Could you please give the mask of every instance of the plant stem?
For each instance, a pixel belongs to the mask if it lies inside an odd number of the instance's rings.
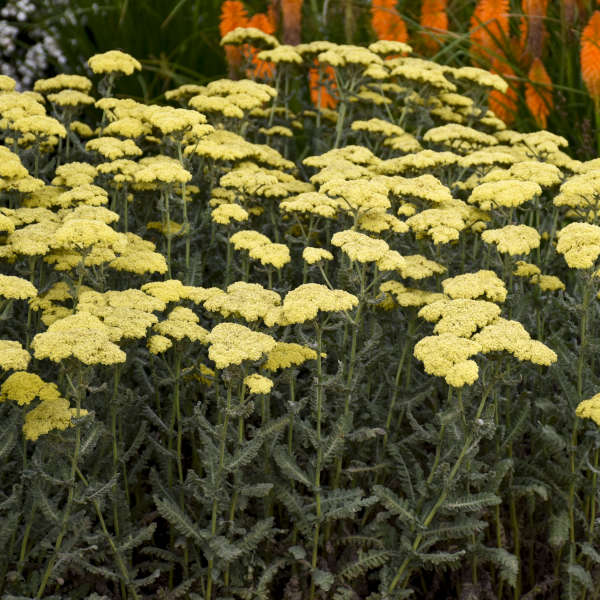
[[[79,457],[81,442],[81,436],[80,425],[77,424],[75,430],[75,444],[71,462],[71,467],[69,479],[69,488],[65,510],[63,517],[59,534],[56,540],[53,553],[47,565],[42,577],[36,596],[37,599],[41,598],[43,594],[57,559],[66,532],[73,503],[75,484],[75,478]],[[79,383],[76,396],[76,418],[80,418],[81,404],[82,397],[85,392],[83,384],[83,368],[79,365]]]
[[[317,338],[317,391],[316,414],[316,429],[317,453],[315,469],[315,479],[314,483],[316,508],[316,517],[313,535],[313,544],[311,564],[312,570],[316,569],[318,557],[320,522],[322,516],[321,507],[321,498],[320,483],[322,456],[321,431],[322,405],[322,382],[323,378],[322,365],[322,326],[315,321],[315,327]],[[315,586],[314,577],[311,577],[310,593],[309,600],[313,600],[315,596]]]

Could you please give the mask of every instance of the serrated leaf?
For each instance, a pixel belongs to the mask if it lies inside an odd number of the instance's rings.
[[[600,564],[600,554],[589,542],[585,542],[582,546],[581,550],[583,555],[587,557],[596,564]]]
[[[307,488],[312,489],[312,484],[307,475],[298,465],[294,457],[289,454],[281,448],[277,448],[273,453],[273,457],[275,461],[284,474],[293,479],[305,485]]]
[[[249,485],[245,486],[240,489],[240,495],[248,497],[254,497],[261,498],[267,496],[273,488],[273,483],[261,483],[259,484]]]
[[[334,582],[334,577],[332,573],[318,569],[313,569],[311,572],[313,581],[315,585],[321,589],[326,592],[330,589]]]
[[[594,591],[594,584],[593,579],[590,573],[582,566],[578,564],[572,563],[567,568],[567,573],[580,584],[589,591]]]
[[[381,485],[373,485],[373,491],[375,495],[385,507],[389,511],[395,515],[413,524],[417,524],[418,520],[415,514],[410,509],[407,502],[397,496],[390,490]]]
[[[495,494],[489,493],[480,493],[452,499],[445,502],[443,506],[444,510],[452,512],[472,512],[479,511],[489,506],[494,506],[501,503],[501,498]]]
[[[296,560],[302,560],[306,558],[306,551],[303,547],[296,545],[295,546],[291,546],[288,550]]]
[[[553,548],[557,549],[563,546],[569,540],[569,530],[570,526],[569,521],[569,513],[565,510],[558,514],[559,515],[554,514],[550,517],[548,542]]]
[[[461,550],[453,553],[448,552],[418,553],[417,556],[426,564],[436,566],[451,564],[456,565],[467,551]]]
[[[242,548],[232,543],[224,536],[217,536],[209,540],[208,544],[213,553],[226,563],[230,563],[240,557],[243,553]]]
[[[204,542],[209,538],[208,534],[197,528],[193,522],[181,510],[179,506],[167,498],[161,499],[154,495],[153,498],[158,511],[161,515],[164,518],[183,535],[194,540]]]
[[[519,571],[519,560],[514,554],[510,553],[503,548],[482,547],[479,551],[480,557],[490,562],[498,568],[500,577],[507,584],[514,588],[516,584]]]
[[[339,573],[339,576],[347,580],[352,580],[362,575],[368,571],[382,566],[389,560],[391,553],[387,551],[375,550],[365,553],[359,553],[358,559],[344,567]]]

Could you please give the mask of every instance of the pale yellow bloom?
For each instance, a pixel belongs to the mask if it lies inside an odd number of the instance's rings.
[[[475,299],[484,296],[489,300],[495,302],[504,302],[506,298],[507,292],[504,282],[497,276],[495,272],[488,270],[480,270],[474,273],[467,273],[443,280],[442,285],[445,294],[454,299],[459,298]]]
[[[243,381],[244,383],[252,394],[268,394],[271,390],[273,386],[274,381],[262,375],[256,374],[251,374],[253,375],[246,376]]]
[[[593,267],[596,260],[600,254],[600,227],[587,223],[571,223],[557,232],[558,243],[556,247],[557,252],[563,255],[569,267],[580,269],[585,269]]]
[[[37,290],[33,284],[22,278],[15,276],[4,275],[0,274],[0,297],[12,299],[23,299],[32,298],[37,295]]]
[[[21,342],[9,340],[0,340],[0,368],[4,370],[26,370],[31,358],[31,357],[28,351],[22,348]]]
[[[207,337],[209,344],[209,358],[214,361],[219,370],[231,365],[238,365],[247,360],[256,361],[260,359],[274,348],[276,343],[274,339],[269,335],[253,331],[242,325],[231,323],[221,323],[214,327]]]
[[[303,259],[309,264],[314,264],[323,260],[333,260],[333,254],[327,250],[322,248],[309,247],[305,247],[302,254]]]
[[[119,73],[127,75],[131,75],[136,70],[141,70],[141,65],[138,60],[128,54],[118,50],[110,50],[110,51],[92,56],[87,61],[89,66],[93,72],[97,74],[106,73],[114,74]]]
[[[507,253],[511,255],[528,254],[534,249],[539,247],[541,238],[537,230],[524,224],[518,225],[508,225],[499,229],[491,229],[482,232],[481,237],[484,242],[491,244],[496,244],[498,252],[503,253]]]
[[[579,403],[576,409],[576,415],[581,418],[591,418],[596,424],[600,426],[600,394],[593,395],[594,396]]]

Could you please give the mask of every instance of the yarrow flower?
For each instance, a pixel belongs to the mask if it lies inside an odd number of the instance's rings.
[[[222,369],[232,365],[238,365],[247,360],[258,361],[275,347],[276,341],[269,335],[253,331],[242,325],[231,323],[220,323],[211,330],[207,337],[209,345],[209,358],[214,361],[217,368]]]
[[[492,229],[482,232],[481,237],[484,242],[496,244],[498,252],[503,253],[507,253],[511,255],[528,254],[534,249],[539,247],[540,243],[541,237],[537,230],[524,224],[517,225],[508,225],[499,229]]]
[[[426,372],[436,376],[445,377],[448,384],[454,387],[461,387],[466,384],[472,384],[478,377],[478,368],[475,362],[467,359],[481,351],[480,343],[449,333],[443,333],[439,335],[425,337],[415,344],[413,353],[418,360],[422,361]]]
[[[484,296],[491,301],[496,302],[504,302],[506,298],[507,292],[504,282],[492,271],[486,270],[481,270],[475,273],[467,273],[451,278],[445,279],[442,283],[444,293],[454,299],[459,298],[464,298],[473,299]]]
[[[118,50],[112,50],[107,52],[95,55],[89,58],[87,62],[92,71],[97,74],[108,73],[130,75],[136,70],[141,70],[141,66],[140,62],[128,54]]]
[[[268,394],[271,390],[273,386],[274,382],[270,379],[264,376],[257,374],[253,374],[244,378],[243,382],[248,388],[252,394]]]
[[[358,297],[343,290],[331,290],[323,285],[314,283],[302,284],[286,294],[282,306],[271,309],[264,319],[266,326],[272,326],[276,324],[285,325],[303,322],[316,319],[319,312],[333,312],[350,310],[358,304]]]
[[[563,255],[569,267],[579,269],[585,269],[593,267],[600,253],[600,227],[589,223],[571,223],[557,232],[558,242],[556,248],[557,252]]]
[[[579,403],[576,409],[576,415],[581,418],[587,418],[591,419],[600,427],[600,394],[593,395],[594,396]]]

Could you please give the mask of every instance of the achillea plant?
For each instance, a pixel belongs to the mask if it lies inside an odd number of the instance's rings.
[[[240,49],[239,70],[250,77],[179,85],[165,95],[174,106],[145,103],[112,93],[120,80],[135,75],[143,64],[121,51],[91,57],[92,79],[63,74],[37,82],[35,92],[15,92],[11,79],[0,80],[0,328],[0,543],[0,596],[29,598],[266,598],[348,599],[462,596],[594,598],[598,569],[598,382],[596,363],[600,247],[598,162],[573,159],[566,139],[544,129],[528,133],[511,128],[488,107],[509,90],[499,73],[472,66],[454,66],[418,58],[398,36],[363,46],[321,41],[282,45],[272,33],[244,25],[225,32],[222,45]],[[487,29],[472,28],[485,60],[491,63],[507,48],[493,40],[509,19],[505,4]],[[538,85],[531,93],[539,119],[553,119],[544,63],[529,44]],[[270,17],[244,17],[241,4],[227,3],[223,27],[242,16],[249,26]]]

